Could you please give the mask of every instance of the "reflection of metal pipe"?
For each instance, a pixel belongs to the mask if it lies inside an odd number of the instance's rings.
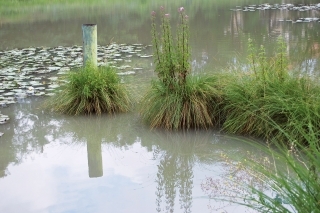
[[[95,67],[97,67],[97,25],[95,24],[84,24],[82,25],[83,37],[83,66],[85,66],[89,64]]]
[[[103,176],[102,156],[101,143],[102,142],[97,141],[93,141],[89,142],[88,140],[87,145],[87,154],[88,160],[89,176],[90,178],[99,177]]]

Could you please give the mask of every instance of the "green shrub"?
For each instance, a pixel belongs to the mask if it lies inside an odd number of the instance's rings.
[[[44,105],[54,111],[72,115],[87,114],[96,113],[98,115],[105,112],[109,113],[124,112],[129,111],[130,105],[131,102],[127,91],[124,85],[120,83],[120,80],[113,68],[105,67],[94,68],[90,66],[86,66],[72,71],[67,77],[68,83],[62,87],[63,88]]]

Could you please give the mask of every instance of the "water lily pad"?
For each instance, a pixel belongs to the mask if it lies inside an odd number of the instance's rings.
[[[121,76],[128,75],[132,75],[136,73],[133,71],[128,71],[126,72],[116,73]]]
[[[52,81],[57,81],[58,79],[58,77],[55,76],[47,78]]]
[[[9,100],[5,102],[7,105],[16,103],[17,102],[13,100]]]
[[[62,67],[53,66],[52,67],[48,67],[48,70],[51,71],[55,71],[60,69]]]
[[[44,95],[49,96],[54,96],[56,94],[54,93],[47,93]]]
[[[42,86],[34,88],[37,90],[45,90],[46,88]]]
[[[56,84],[52,84],[47,87],[54,89],[60,87],[60,85]]]
[[[30,81],[30,83],[29,81],[30,85],[34,86],[38,86],[43,84],[38,81]]]
[[[16,93],[12,92],[6,92],[8,93],[4,93],[3,96],[12,96]]]
[[[45,92],[38,92],[40,93],[36,93],[33,95],[37,96],[41,96],[45,95]]]
[[[20,99],[22,98],[26,98],[27,97],[27,93],[23,92],[19,93],[16,93],[15,96]]]
[[[144,58],[149,58],[153,56],[154,55],[142,55],[139,57]]]
[[[121,70],[126,69],[132,67],[128,65],[123,65],[117,68]]]

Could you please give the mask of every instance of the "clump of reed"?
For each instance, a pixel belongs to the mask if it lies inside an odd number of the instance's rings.
[[[152,25],[153,47],[155,70],[159,79],[152,81],[151,87],[141,101],[141,111],[142,118],[150,124],[151,128],[160,127],[171,130],[175,129],[203,128],[207,128],[215,125],[214,120],[219,118],[213,116],[212,112],[216,106],[215,102],[219,102],[221,97],[218,89],[214,87],[214,83],[218,78],[205,76],[191,76],[190,57],[189,35],[188,24],[188,17],[185,15],[183,6],[179,8],[179,22],[176,34],[177,38],[175,43],[172,37],[169,14],[165,14],[164,8],[161,6],[160,13],[161,20],[160,33],[160,39],[157,32],[155,21],[155,12],[152,12]]]
[[[249,69],[244,72],[237,71],[233,74],[228,73],[225,77],[228,82],[223,88],[223,101],[220,105],[224,120],[222,125],[224,130],[230,133],[255,136],[267,140],[265,145],[255,143],[254,147],[256,151],[255,155],[248,153],[243,157],[245,161],[231,160],[224,155],[222,156],[227,172],[224,180],[209,178],[202,184],[202,188],[211,198],[232,204],[236,203],[245,206],[258,212],[310,212],[315,213],[320,211],[320,96],[319,78],[312,76],[308,76],[302,73],[293,73],[288,70],[288,65],[284,42],[280,39],[278,43],[279,48],[273,57],[267,58],[264,48],[262,47],[257,51],[249,40]]]
[[[289,134],[291,137],[300,142],[308,143],[302,135],[295,127],[297,121],[303,126],[303,130],[305,134],[316,129],[320,129],[320,91],[320,87],[316,78],[313,79],[303,74],[294,74],[289,72],[287,59],[284,42],[281,39],[277,42],[279,47],[276,54],[272,58],[267,58],[263,47],[258,51],[255,50],[250,40],[249,43],[250,51],[249,60],[249,70],[245,72],[235,72],[236,78],[232,77],[233,81],[228,84],[224,89],[224,98],[225,102],[222,109],[225,119],[223,124],[223,128],[226,132],[253,136],[266,139],[276,138],[279,141],[288,141],[284,133]],[[281,128],[276,128],[275,125],[271,125],[271,121]],[[279,131],[281,129],[285,131]]]
[[[218,103],[222,102],[219,89],[212,86],[216,84],[217,78],[213,77],[187,76],[185,84],[182,86],[175,82],[171,84],[170,89],[167,85],[160,81],[154,81],[151,88],[144,97],[141,103],[143,107],[141,110],[143,119],[149,122],[151,128],[161,127],[167,129],[178,129],[201,128],[205,128],[212,127],[218,123],[220,118],[218,114],[214,116],[212,112],[217,110]]]
[[[129,111],[131,102],[128,92],[124,85],[120,83],[120,80],[114,69],[110,67],[102,67],[96,68],[89,65],[84,67],[73,70],[66,76],[67,83],[51,98],[45,103],[45,107],[50,109],[53,111],[71,115],[88,114],[94,113],[99,115],[104,112],[108,113],[125,112]]]

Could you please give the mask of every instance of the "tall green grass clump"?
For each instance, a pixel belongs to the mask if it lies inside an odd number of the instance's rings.
[[[102,67],[96,68],[89,65],[84,67],[73,70],[67,77],[68,83],[62,87],[62,89],[46,103],[46,107],[58,112],[71,115],[88,114],[94,113],[99,115],[104,112],[108,113],[125,112],[129,111],[131,103],[128,92],[123,84],[120,83],[120,80],[114,69],[110,67]]]
[[[245,135],[249,135],[261,138],[268,139],[275,138],[279,141],[288,142],[286,137],[283,132],[269,122],[272,121],[293,138],[299,142],[308,143],[300,132],[296,128],[296,122],[299,122],[305,134],[320,128],[320,88],[318,79],[307,76],[301,73],[295,74],[289,72],[285,45],[283,40],[279,39],[277,52],[273,57],[268,58],[263,47],[257,50],[253,47],[252,41],[249,41],[249,69],[245,72],[236,72],[237,80],[232,82],[225,87],[225,103],[223,109],[225,120],[223,127],[226,132]]]
[[[214,77],[202,76],[191,76],[188,18],[184,11],[183,7],[179,7],[179,21],[176,34],[176,40],[173,40],[170,23],[170,15],[165,13],[164,8],[161,6],[160,13],[161,24],[159,28],[161,34],[158,35],[156,23],[156,13],[152,11],[152,24],[153,52],[155,68],[155,72],[157,73],[158,79],[153,81],[151,87],[142,100],[142,107],[141,112],[143,119],[147,121],[152,128],[159,127],[171,130],[176,129],[203,128],[214,126],[214,118],[212,111],[216,106],[215,102],[220,98],[219,90],[212,85],[218,80]]]

